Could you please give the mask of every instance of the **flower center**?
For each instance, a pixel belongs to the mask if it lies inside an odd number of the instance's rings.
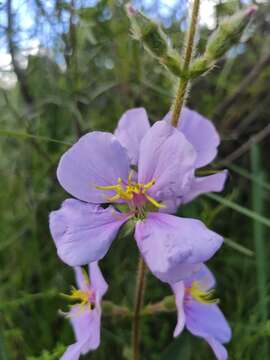
[[[208,291],[203,291],[200,286],[200,283],[196,281],[193,281],[191,287],[190,287],[186,289],[186,293],[192,297],[195,300],[201,303],[206,304],[216,304],[220,301],[218,300],[220,299],[214,298],[214,291],[213,289]]]
[[[85,279],[84,288],[84,290],[73,287],[71,289],[70,294],[61,294],[70,301],[75,302],[71,307],[78,306],[79,306],[80,309],[77,315],[79,315],[85,310],[85,306],[87,306],[89,311],[91,311],[93,307],[94,309],[95,299],[95,294],[93,290],[91,289],[90,285],[90,281],[88,276],[86,272],[83,269],[83,275]]]
[[[136,182],[132,180],[132,172],[130,172],[127,183],[123,182],[122,178],[119,177],[116,185],[102,186],[96,186],[96,189],[101,190],[109,191],[113,190],[117,193],[113,196],[106,199],[110,202],[114,202],[120,199],[139,207],[141,203],[148,201],[153,205],[158,208],[166,207],[157,201],[146,192],[155,184],[155,179],[152,180],[145,184]]]

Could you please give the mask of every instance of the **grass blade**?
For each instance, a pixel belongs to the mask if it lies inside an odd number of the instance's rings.
[[[230,200],[213,193],[208,193],[210,194],[205,194],[205,196],[218,202],[224,205],[225,206],[230,208],[250,218],[255,221],[257,221],[266,226],[270,227],[270,219],[267,218],[261,215],[256,212],[242,206]]]
[[[260,317],[263,323],[266,323],[268,319],[267,296],[267,272],[266,255],[267,251],[265,244],[265,229],[262,223],[254,219],[253,226],[253,230],[256,254],[257,281],[259,300],[259,305]],[[252,207],[255,212],[259,214],[262,214],[264,210],[264,200],[262,187],[257,183],[253,181],[252,188]],[[259,145],[254,144],[251,149],[251,161],[252,173],[257,175],[259,178],[263,179],[263,173],[261,167],[260,160],[260,156]],[[263,344],[262,343],[265,356],[267,357],[268,351],[268,343],[266,339]]]
[[[228,238],[224,238],[224,243],[228,246],[242,254],[250,257],[254,256],[254,252],[251,250],[240,244]]]
[[[13,137],[25,139],[33,139],[48,142],[52,142],[68,146],[73,145],[70,143],[48,137],[31,134],[24,132],[18,132],[10,130],[2,129],[0,129],[0,136]]]
[[[253,182],[254,182],[269,191],[270,191],[270,184],[266,182],[260,177],[257,176],[252,173],[252,174],[248,171],[234,164],[231,164],[227,166],[227,167],[234,172],[244,177]]]

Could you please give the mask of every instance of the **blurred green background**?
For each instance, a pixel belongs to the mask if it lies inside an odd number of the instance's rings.
[[[140,106],[145,107],[152,123],[166,114],[172,101],[175,87],[173,80],[164,69],[145,53],[138,43],[131,39],[122,1],[60,0],[4,0],[0,5],[0,188],[0,360],[46,360],[59,359],[66,346],[74,341],[69,323],[58,314],[59,309],[65,310],[68,306],[58,293],[67,292],[74,282],[72,270],[58,259],[48,228],[48,212],[58,208],[67,195],[57,182],[55,173],[59,157],[79,136],[94,129],[113,131],[122,113],[129,108]],[[254,20],[239,45],[234,47],[218,64],[214,70],[194,82],[188,105],[213,120],[222,137],[219,155],[212,167],[230,169],[230,176],[226,189],[221,195],[203,196],[181,209],[179,214],[200,218],[210,227],[225,237],[225,245],[209,263],[217,278],[221,306],[233,329],[233,338],[228,347],[231,360],[269,360],[270,323],[269,318],[269,218],[270,164],[269,160],[270,108],[270,5],[260,1],[259,8]],[[172,334],[176,320],[175,314],[162,314],[144,319],[142,329],[142,360],[206,360],[215,358],[207,344],[185,332],[179,339],[173,340]],[[100,265],[111,288],[105,297],[119,305],[132,306],[138,252],[134,242],[130,237],[120,236]],[[187,22],[187,9],[190,5],[185,1],[146,1],[134,1],[134,5],[162,23],[178,49],[182,44]],[[102,324],[102,344],[96,352],[88,354],[84,359],[130,359],[130,319],[104,317]],[[206,39],[222,17],[250,3],[246,1],[203,1],[198,52],[203,52]],[[158,301],[170,293],[168,286],[159,282],[148,274],[145,303]]]

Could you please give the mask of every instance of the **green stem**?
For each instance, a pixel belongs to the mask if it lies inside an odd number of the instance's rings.
[[[194,0],[192,10],[191,20],[187,35],[186,45],[184,57],[183,71],[184,75],[188,73],[190,63],[192,59],[194,45],[194,41],[196,32],[198,19],[200,4],[200,0]],[[179,80],[179,84],[175,100],[172,107],[172,117],[171,122],[172,126],[177,127],[181,111],[187,96],[190,81],[187,77]]]
[[[132,340],[133,354],[133,360],[139,360],[140,358],[140,324],[141,310],[143,303],[145,284],[145,273],[146,267],[142,257],[140,257],[138,266],[137,283],[135,291],[135,300],[133,320],[133,336]]]

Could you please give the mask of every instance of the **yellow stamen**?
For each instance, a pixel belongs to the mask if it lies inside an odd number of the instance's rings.
[[[145,196],[155,207],[159,208],[163,208],[167,207],[165,205],[158,202],[153,198],[146,193],[144,194]]]
[[[146,184],[144,185],[143,186],[145,190],[147,190],[151,188],[155,183],[155,179],[152,180]]]
[[[207,291],[203,291],[200,287],[200,286],[199,282],[193,281],[191,288],[190,288],[187,290],[194,299],[199,302],[205,304],[217,304],[219,301],[219,299],[214,298],[214,290]]]
[[[77,302],[73,305],[70,306],[72,307],[77,306],[79,307],[78,316],[85,310],[85,306],[87,306],[89,311],[91,311],[92,307],[91,301],[90,299],[93,294],[93,291],[89,289],[84,290],[75,288],[76,287],[72,287],[71,290],[70,294],[60,294],[64,297],[71,301]],[[90,281],[88,275],[84,269],[82,269],[83,274],[85,282],[85,286],[90,285]],[[68,313],[68,316],[70,316],[70,313]]]
[[[119,177],[116,185],[102,186],[96,186],[96,189],[108,191],[112,190],[116,192],[115,195],[107,198],[107,201],[114,202],[121,199],[128,202],[133,200],[134,195],[144,195],[149,202],[153,205],[158,208],[164,208],[166,205],[161,204],[148,194],[147,195],[147,191],[155,184],[155,178],[145,184],[132,181],[133,171],[130,171],[128,178],[128,183],[124,185],[122,178]]]
[[[96,186],[96,189],[101,190],[113,190],[118,191],[116,190],[121,189],[121,186],[119,185],[111,185],[107,186]]]
[[[121,198],[119,194],[117,194],[111,197],[109,197],[106,199],[110,202],[113,202],[119,200]]]

